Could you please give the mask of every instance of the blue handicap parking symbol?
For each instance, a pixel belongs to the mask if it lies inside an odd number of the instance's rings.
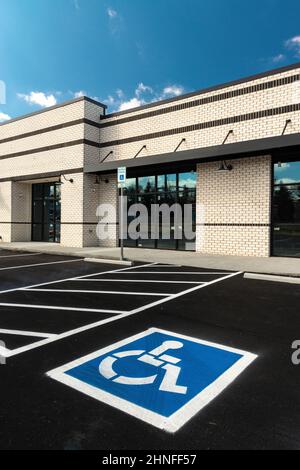
[[[49,373],[52,377],[150,423],[170,431],[175,431],[216,396],[246,368],[256,358],[253,354],[162,330],[152,328],[140,334],[122,341]]]

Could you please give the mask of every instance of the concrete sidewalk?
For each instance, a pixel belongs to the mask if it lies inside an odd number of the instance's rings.
[[[291,276],[300,276],[300,258],[289,258],[273,257],[267,258],[212,255],[190,252],[129,248],[125,248],[124,253],[126,258],[133,261],[152,262],[166,263],[220,270],[228,270],[259,273],[264,273]],[[86,258],[119,259],[120,255],[120,248],[109,248],[89,247],[83,248],[63,247],[58,244],[34,242],[16,242],[14,243],[1,243],[0,248],[15,251],[40,252],[42,253],[75,256]]]

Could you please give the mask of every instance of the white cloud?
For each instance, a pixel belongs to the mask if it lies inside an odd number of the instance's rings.
[[[153,93],[153,89],[149,86],[145,85],[141,82],[142,83],[139,83],[135,91],[135,95],[139,97],[140,95],[144,93],[148,93],[152,94]]]
[[[3,122],[11,119],[12,118],[8,115],[4,113],[0,112],[0,122]]]
[[[74,93],[74,98],[79,98],[85,96],[86,96],[86,92],[82,90],[78,91]]]
[[[57,100],[53,94],[48,94],[48,95],[42,92],[31,92],[28,94],[24,94],[18,93],[17,96],[21,99],[22,99],[31,105],[35,105],[34,104],[38,105],[42,107],[48,107],[53,106],[57,104]]]
[[[283,54],[279,54],[277,55],[273,57],[272,56],[272,61],[273,63],[277,63],[281,62],[285,60],[285,55]]]
[[[131,99],[120,104],[118,109],[119,111],[123,111],[128,110],[133,108],[138,107],[144,104],[144,101],[135,97]]]
[[[183,86],[171,85],[166,87],[163,90],[163,96],[175,97],[180,95],[183,94],[184,90]]]
[[[294,51],[296,57],[300,57],[300,36],[294,36],[286,41],[285,44],[286,47],[291,50]]]
[[[122,31],[124,32],[125,26],[123,18],[121,14],[111,7],[107,7],[106,11],[108,18],[108,23],[109,30],[111,35],[116,39],[120,38]]]
[[[124,98],[124,94],[123,90],[119,89],[118,90],[117,88],[116,93],[119,99],[120,97],[120,100],[123,96]]]
[[[116,18],[118,15],[117,11],[110,7],[107,8],[107,13],[110,19],[111,18]]]
[[[126,97],[122,89],[116,89],[114,96],[110,95],[102,101],[112,107],[111,112],[128,110],[137,107],[144,105],[148,103],[152,103],[158,101],[168,98],[176,97],[184,93],[184,87],[180,85],[169,85],[164,88],[160,91],[156,90],[152,87],[141,82],[135,88],[133,96],[130,98]]]
[[[103,99],[105,105],[111,106],[115,104],[115,98],[113,96],[109,95],[104,101]]]

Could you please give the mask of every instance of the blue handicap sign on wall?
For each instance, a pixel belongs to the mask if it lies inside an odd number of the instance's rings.
[[[110,346],[48,373],[52,377],[83,392],[163,429],[174,432],[216,396],[244,370],[255,358],[253,354],[158,329],[153,328],[144,332]]]

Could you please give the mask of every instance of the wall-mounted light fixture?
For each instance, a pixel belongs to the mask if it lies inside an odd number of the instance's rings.
[[[69,179],[65,177],[66,176],[62,174],[61,177],[66,181],[72,183],[74,183],[74,180],[71,178]],[[63,184],[65,183],[60,180],[61,184]]]
[[[225,172],[231,171],[233,170],[233,166],[230,164],[226,164],[228,163],[224,160],[223,160],[220,166],[220,167],[216,170],[220,172],[224,172],[227,171]]]

